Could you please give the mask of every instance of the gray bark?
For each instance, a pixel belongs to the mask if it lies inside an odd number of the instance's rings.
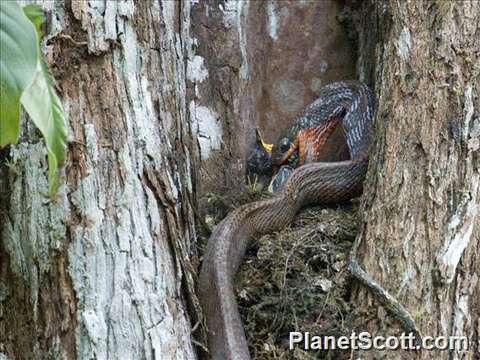
[[[196,237],[192,209],[194,205],[192,175],[196,152],[191,132],[186,96],[185,60],[191,57],[192,40],[190,36],[190,2],[73,1],[69,2],[40,2],[49,13],[50,27],[46,49],[69,120],[69,152],[64,174],[65,184],[54,199],[47,198],[46,153],[43,142],[28,124],[19,143],[4,151],[1,164],[2,214],[0,245],[0,351],[13,359],[41,358],[84,359],[194,359],[189,318],[186,312],[186,303],[192,290],[192,266],[186,259],[195,259],[193,243]]]
[[[360,256],[367,270],[408,308],[424,336],[467,336],[470,344],[469,351],[424,352],[417,355],[423,358],[478,359],[480,324],[480,262],[478,258],[480,247],[480,221],[478,216],[480,199],[479,148],[480,126],[478,98],[480,93],[479,68],[479,30],[480,3],[476,1],[450,2],[366,2],[357,22],[360,26],[360,42],[361,48],[360,69],[374,80],[378,102],[376,118],[376,141],[365,188],[363,210],[363,223],[360,234]],[[391,334],[400,331],[388,317],[386,322],[383,309],[378,310],[379,321],[370,329],[375,332]],[[411,358],[413,354],[400,352],[385,354],[364,352],[361,357]],[[365,310],[372,309],[372,300],[362,289],[355,298]]]
[[[42,357],[67,358],[123,358],[194,359],[191,328],[197,322],[198,306],[194,293],[194,274],[198,264],[194,215],[198,198],[202,210],[208,192],[224,195],[240,190],[245,178],[244,160],[258,126],[269,142],[276,141],[279,133],[305,105],[312,101],[320,84],[354,77],[355,49],[335,19],[341,8],[336,1],[92,1],[40,2],[50,15],[46,49],[70,123],[69,159],[64,170],[65,185],[54,199],[47,198],[46,153],[41,137],[26,121],[20,143],[0,152],[0,352],[14,359]],[[352,15],[359,31],[358,76],[375,88],[379,104],[376,121],[376,143],[366,186],[359,254],[367,270],[401,300],[415,316],[425,335],[467,334],[473,346],[468,355],[452,353],[451,357],[475,358],[480,330],[479,231],[478,80],[478,2],[436,2],[362,2],[358,16]],[[364,303],[365,293],[361,289],[355,298]],[[364,310],[372,309],[373,300],[369,298]],[[379,322],[372,330],[385,331]]]
[[[343,31],[334,19],[340,8],[335,2],[171,1],[38,1],[47,12],[48,24],[46,55],[52,67],[69,120],[70,135],[68,160],[64,170],[65,185],[53,200],[45,196],[47,189],[45,148],[35,129],[26,121],[20,143],[1,152],[1,221],[0,226],[0,352],[14,359],[52,356],[56,358],[195,358],[190,328],[198,321],[198,306],[193,289],[193,275],[198,264],[194,242],[197,237],[194,222],[195,201],[210,192],[225,195],[244,184],[244,160],[254,137],[253,128],[259,126],[268,141],[274,141],[280,130],[311,100],[321,84],[333,80],[353,77],[354,55]],[[189,320],[187,307],[194,318]],[[292,34],[291,27],[300,27]],[[204,341],[199,332],[198,341]]]

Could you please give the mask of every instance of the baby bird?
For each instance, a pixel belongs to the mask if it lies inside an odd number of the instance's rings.
[[[254,146],[247,159],[247,169],[248,173],[256,175],[259,177],[270,177],[273,171],[272,162],[272,158],[271,154],[273,145],[265,143],[262,138],[258,129],[256,129],[256,140]]]

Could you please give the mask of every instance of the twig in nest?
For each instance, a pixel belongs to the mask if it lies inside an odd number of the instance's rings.
[[[395,298],[391,295],[367,273],[361,268],[356,260],[352,260],[348,265],[348,269],[352,276],[371,291],[373,295],[396,319],[400,321],[404,328],[409,332],[413,333],[417,345],[421,344],[422,337],[417,327],[413,318],[406,308]]]

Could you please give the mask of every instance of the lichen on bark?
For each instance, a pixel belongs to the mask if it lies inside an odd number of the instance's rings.
[[[162,358],[195,359],[190,333],[191,326],[186,304],[194,301],[192,273],[196,254],[193,246],[196,236],[193,217],[193,164],[196,160],[196,149],[190,146],[191,130],[188,122],[184,54],[190,45],[189,28],[190,3],[124,1],[120,2],[44,2],[52,32],[47,35],[47,56],[53,68],[70,125],[69,156],[64,172],[65,184],[54,199],[46,198],[45,151],[32,130],[26,129],[20,144],[9,148],[2,155],[2,188],[8,201],[2,202],[1,263],[0,279],[5,290],[0,302],[0,351],[13,358],[34,358],[37,353],[56,358]]]

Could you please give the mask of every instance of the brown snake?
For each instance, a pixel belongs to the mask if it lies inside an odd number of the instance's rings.
[[[351,160],[325,163],[315,162],[301,166],[295,170],[274,198],[243,205],[232,212],[216,226],[209,240],[200,275],[198,291],[208,330],[209,349],[213,359],[236,359],[243,360],[250,359],[247,343],[235,296],[232,281],[244,256],[249,241],[255,237],[282,228],[291,222],[299,209],[307,205],[339,203],[360,195],[368,163],[368,155],[372,139],[372,123],[374,108],[374,100],[370,90],[359,81],[343,81],[324,86],[320,91],[320,97],[305,109],[304,114],[296,119],[286,133],[294,133],[301,129],[326,122],[334,116],[341,116]],[[363,273],[351,271],[356,276],[363,276],[362,283],[370,287]],[[352,262],[352,269],[356,270],[356,263]]]

